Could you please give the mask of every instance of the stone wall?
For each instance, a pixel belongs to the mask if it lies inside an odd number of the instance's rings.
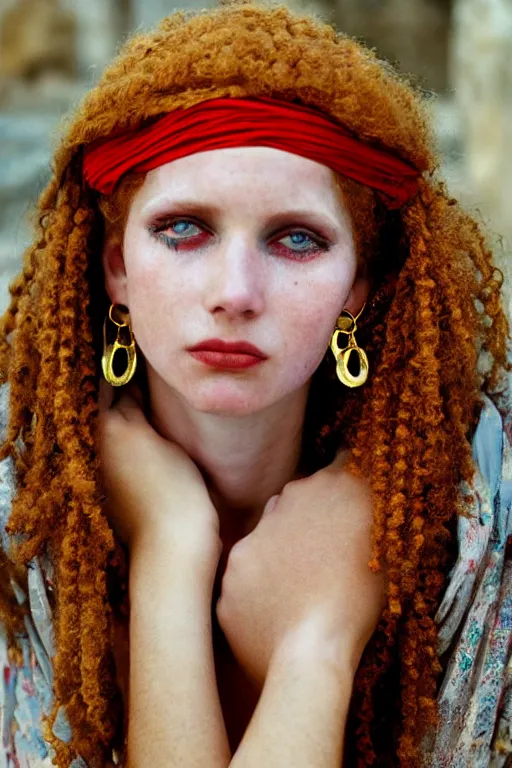
[[[478,207],[493,229],[512,241],[512,214],[509,201],[512,197],[512,112],[512,0],[453,0],[453,20],[450,16],[448,0],[289,0],[290,5],[300,10],[317,12],[350,34],[357,35],[407,71],[417,72],[427,87],[448,88],[435,107],[438,131],[445,160],[444,168],[453,192],[474,208]],[[0,55],[0,311],[6,302],[6,282],[18,267],[20,254],[29,239],[26,214],[48,177],[55,128],[61,116],[94,81],[128,31],[151,26],[180,5],[179,0],[0,0],[0,39],[4,15],[14,8],[37,3],[50,14],[59,5],[65,25],[34,37],[40,51],[46,45],[49,78],[44,76],[44,68],[27,66],[28,80],[36,74],[34,82],[23,83],[23,69],[9,75],[15,87],[6,88]],[[182,6],[199,8],[215,4],[215,0],[181,0]],[[505,273],[511,272],[506,256],[501,258]],[[22,45],[17,50],[10,40],[11,50],[21,59]],[[41,23],[35,31],[46,29]],[[69,37],[61,35],[67,28]]]
[[[56,0],[19,0],[16,4],[9,5],[4,11],[0,28],[0,73],[6,78],[37,79],[43,70],[57,71],[74,78],[77,74],[77,23],[74,14],[60,5]]]
[[[450,0],[337,0],[336,21],[339,29],[350,35],[360,37],[369,45],[376,48],[380,55],[398,65],[403,72],[417,74],[424,86],[439,92],[446,88],[447,80],[448,39],[450,22]]]
[[[186,0],[186,2],[177,0],[152,0],[149,2],[146,0],[132,0],[132,15],[134,28],[143,27],[150,27],[157,23],[162,18],[171,13],[178,7],[189,9],[205,8],[216,5],[215,0]]]
[[[450,62],[450,78],[456,105],[460,118],[460,127],[464,150],[464,157],[466,197],[469,203],[479,206],[484,214],[492,218],[493,225],[512,242],[512,0],[454,0],[453,37]]]

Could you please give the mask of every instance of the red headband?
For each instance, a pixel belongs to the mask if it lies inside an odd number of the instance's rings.
[[[185,109],[179,108],[135,131],[96,140],[84,149],[84,176],[90,186],[104,194],[111,194],[121,177],[129,172],[146,172],[179,158],[202,151],[241,146],[266,146],[293,153],[318,162],[347,177],[377,190],[389,208],[398,208],[414,196],[418,187],[419,171],[387,150],[363,142],[352,136],[348,130],[316,109],[264,97],[258,98],[214,98]]]

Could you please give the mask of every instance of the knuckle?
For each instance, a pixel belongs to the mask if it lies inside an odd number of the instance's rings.
[[[303,489],[310,479],[311,478],[306,478],[299,480],[293,480],[285,484],[280,494],[281,498],[289,500],[292,499]]]
[[[216,615],[220,625],[222,626],[224,621],[226,617],[226,606],[224,597],[222,592],[216,603]]]
[[[220,627],[227,635],[227,631],[233,619],[233,612],[231,607],[231,602],[225,592],[223,591],[217,601],[215,611],[216,609],[216,617]]]
[[[226,570],[225,575],[228,573],[228,569],[233,567],[240,563],[243,559],[243,555],[247,548],[249,536],[239,539],[231,548],[228,555],[227,562],[227,566]]]

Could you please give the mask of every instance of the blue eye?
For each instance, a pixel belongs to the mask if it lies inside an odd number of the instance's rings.
[[[182,219],[170,224],[169,228],[173,230],[176,234],[184,234],[188,232],[187,227],[196,226],[191,222],[187,220]]]
[[[187,219],[176,219],[173,221],[169,221],[161,225],[152,225],[149,229],[150,233],[158,240],[171,249],[176,250],[184,248],[189,249],[202,243],[208,237],[207,233],[203,231],[201,227]],[[189,232],[190,227],[195,228],[198,232]],[[177,236],[169,236],[173,234]]]
[[[210,235],[202,226],[187,218],[177,218],[173,220],[169,220],[163,224],[150,226],[150,233],[168,247],[174,250],[187,251],[200,248],[204,246]],[[281,256],[291,258],[295,255],[303,260],[307,255],[312,257],[319,252],[329,250],[329,246],[327,242],[310,235],[304,230],[297,229],[284,234],[277,240],[273,241],[272,246]],[[285,244],[287,239],[289,243]]]
[[[297,231],[285,236],[282,240],[290,239],[294,245],[303,246],[297,250],[309,250],[312,243],[317,244],[304,232]]]

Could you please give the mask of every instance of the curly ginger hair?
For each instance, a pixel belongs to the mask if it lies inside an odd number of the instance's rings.
[[[319,108],[364,140],[387,148],[423,172],[417,196],[399,210],[387,210],[374,191],[342,178],[337,178],[352,220],[360,267],[372,278],[372,293],[358,324],[357,343],[367,351],[371,374],[365,386],[350,391],[339,386],[330,355],[315,373],[307,412],[304,454],[311,471],[327,463],[341,445],[351,450],[351,469],[369,479],[375,499],[371,568],[387,570],[387,607],[357,671],[345,746],[348,765],[419,765],[421,737],[436,723],[436,694],[442,666],[436,654],[436,613],[456,550],[456,520],[466,512],[474,469],[470,441],[482,404],[482,392],[497,393],[506,370],[509,328],[501,300],[502,277],[476,221],[459,206],[436,177],[438,162],[430,129],[431,119],[419,89],[363,46],[311,15],[300,15],[273,3],[233,0],[212,11],[177,12],[163,20],[155,32],[130,39],[73,115],[55,154],[52,179],[40,197],[37,238],[25,254],[23,271],[10,287],[11,302],[3,318],[0,344],[2,376],[10,383],[9,430],[1,453],[15,462],[17,489],[7,530],[20,537],[11,559],[18,570],[38,554],[51,551],[55,564],[55,706],[44,733],[56,750],[56,765],[66,768],[78,750],[92,767],[105,765],[122,728],[122,701],[116,680],[113,650],[114,586],[126,576],[121,553],[102,506],[97,437],[102,322],[108,306],[99,256],[106,225],[121,225],[135,185],[126,182],[108,199],[89,189],[82,179],[82,147],[113,132],[138,129],[147,119],[215,97],[270,96]],[[20,613],[4,579],[0,587],[0,615],[12,633],[20,629]],[[50,730],[60,705],[65,707],[74,732],[70,745],[59,741]],[[490,361],[483,372],[477,363],[484,352]],[[11,564],[4,553],[0,567],[6,575]]]

